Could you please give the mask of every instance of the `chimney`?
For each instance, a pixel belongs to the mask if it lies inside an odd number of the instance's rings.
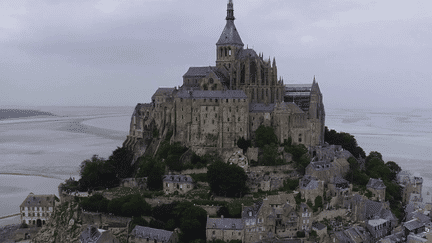
[[[221,215],[221,219],[225,218],[223,217],[225,216]]]

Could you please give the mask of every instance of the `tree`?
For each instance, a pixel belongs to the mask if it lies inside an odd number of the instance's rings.
[[[261,165],[266,166],[271,166],[283,164],[283,160],[279,157],[278,150],[278,148],[276,144],[266,144],[262,149],[262,153],[259,157],[259,161],[257,162]]]
[[[211,190],[211,191],[217,195],[224,196],[234,197],[234,196],[238,197],[244,195],[248,192],[246,185],[247,176],[244,170],[240,167],[234,164],[229,165],[229,164],[219,161],[218,161],[208,166],[207,176]]]
[[[349,134],[350,133],[341,132],[339,133],[334,130],[329,131],[327,127],[325,127],[325,131],[324,138],[325,142],[336,145],[341,145],[343,149],[348,150],[355,158],[362,157],[362,158],[366,157],[364,150],[360,147],[358,145],[356,140],[353,135]]]
[[[396,163],[392,161],[388,161],[385,165],[390,169],[390,176],[389,180],[396,180],[396,175],[402,170],[400,166]]]
[[[321,196],[317,196],[314,201],[314,205],[313,210],[314,212],[318,211],[319,208],[323,208],[323,200]]]
[[[251,140],[247,140],[243,137],[241,137],[241,138],[237,140],[237,146],[242,149],[243,149],[243,153],[245,154],[246,153],[248,148],[251,147]]]
[[[112,167],[113,167],[118,178],[127,178],[132,176],[133,170],[132,164],[133,158],[133,152],[125,147],[117,147],[117,149],[113,151],[112,155],[109,158],[108,163],[111,163]]]
[[[224,206],[220,207],[217,211],[217,216],[220,217],[222,216],[220,215],[224,215],[224,217],[229,218],[230,218],[229,210],[228,207]]]
[[[255,132],[255,143],[257,147],[262,148],[265,146],[263,145],[275,143],[276,145],[278,142],[278,140],[273,128],[274,127],[263,126],[265,125],[260,125],[256,131]]]
[[[93,155],[91,159],[84,160],[80,166],[80,175],[81,177],[78,182],[80,191],[94,190],[99,187],[103,188],[108,187],[110,188],[118,185],[119,181],[115,174],[114,169],[111,164],[107,163],[105,159],[97,156],[99,155]]]

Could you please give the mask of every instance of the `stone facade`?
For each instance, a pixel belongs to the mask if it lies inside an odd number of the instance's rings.
[[[185,193],[193,189],[195,184],[194,183],[193,178],[187,175],[165,175],[163,178],[163,191],[167,194],[173,193],[177,191],[180,195],[181,194]]]
[[[230,218],[224,218],[222,214],[221,218],[211,218],[207,217],[206,231],[206,235],[207,241],[212,241],[217,239],[222,240],[226,242],[233,240],[243,240],[244,235],[242,219]]]
[[[147,189],[147,177],[142,177],[144,178],[126,178],[121,180],[120,185],[121,186],[126,187],[143,189]]]
[[[234,24],[233,4],[230,0],[228,7],[227,23],[216,45],[216,66],[192,67],[183,75],[183,85],[178,88],[159,88],[152,97],[151,103],[145,104],[139,103],[136,107],[131,119],[130,131],[124,146],[135,148],[140,141],[150,142],[154,135],[161,139],[172,133],[171,141],[177,141],[197,151],[201,148],[214,148],[221,154],[223,149],[236,147],[236,141],[242,137],[249,139],[254,137],[255,130],[261,125],[272,126],[275,130],[278,139],[281,143],[291,137],[294,143],[304,144],[308,147],[322,145],[324,140],[324,127],[325,115],[321,92],[314,77],[312,84],[294,85],[284,85],[283,80],[277,77],[276,61],[265,60],[262,54],[257,54],[253,49],[245,48]]]
[[[402,171],[397,174],[397,181],[400,186],[401,186],[403,191],[402,196],[403,203],[405,204],[409,203],[411,193],[420,194],[421,196],[422,192],[422,189],[423,179],[420,177],[413,176],[411,172],[407,171]]]
[[[308,175],[305,175],[300,181],[299,186],[299,190],[301,194],[302,199],[309,200],[313,203],[314,203],[316,197],[320,196],[322,197],[323,196],[324,188],[324,181],[317,180],[317,179]]]
[[[386,187],[381,179],[370,178],[370,179],[367,185],[366,186],[368,190],[372,192],[372,200],[383,201],[385,200],[385,191]]]
[[[32,226],[36,226],[40,227],[45,224],[52,215],[54,211],[56,204],[56,196],[52,194],[50,195],[35,195],[32,193],[30,193],[20,206],[21,222]]]

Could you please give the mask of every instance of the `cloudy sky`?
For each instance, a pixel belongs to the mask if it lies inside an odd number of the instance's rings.
[[[4,0],[0,4],[0,105],[120,105],[133,106],[137,103],[149,102],[151,96],[159,86],[170,87],[181,85],[183,75],[190,66],[202,66],[215,65],[215,45],[225,25],[227,0],[75,0]],[[278,75],[283,77],[285,83],[311,83],[315,74],[323,94],[326,108],[403,107],[432,108],[432,27],[432,2],[411,0],[234,0],[236,25],[244,44],[267,57],[276,57]]]

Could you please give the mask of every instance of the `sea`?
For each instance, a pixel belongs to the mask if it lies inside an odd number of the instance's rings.
[[[37,194],[58,194],[58,184],[71,177],[79,180],[79,169],[82,162],[96,154],[107,159],[117,147],[121,147],[129,131],[131,116],[134,110],[134,106],[116,107],[75,106],[0,106],[0,226],[20,222],[20,216],[9,216],[19,213],[19,207],[30,192]],[[432,189],[432,110],[407,108],[390,109],[370,108],[360,109],[326,108],[326,126],[339,132],[343,131],[354,135],[359,145],[364,149],[367,154],[371,151],[377,151],[381,153],[385,161],[393,161],[400,165],[403,170],[409,170],[415,175],[423,177],[423,194]]]

